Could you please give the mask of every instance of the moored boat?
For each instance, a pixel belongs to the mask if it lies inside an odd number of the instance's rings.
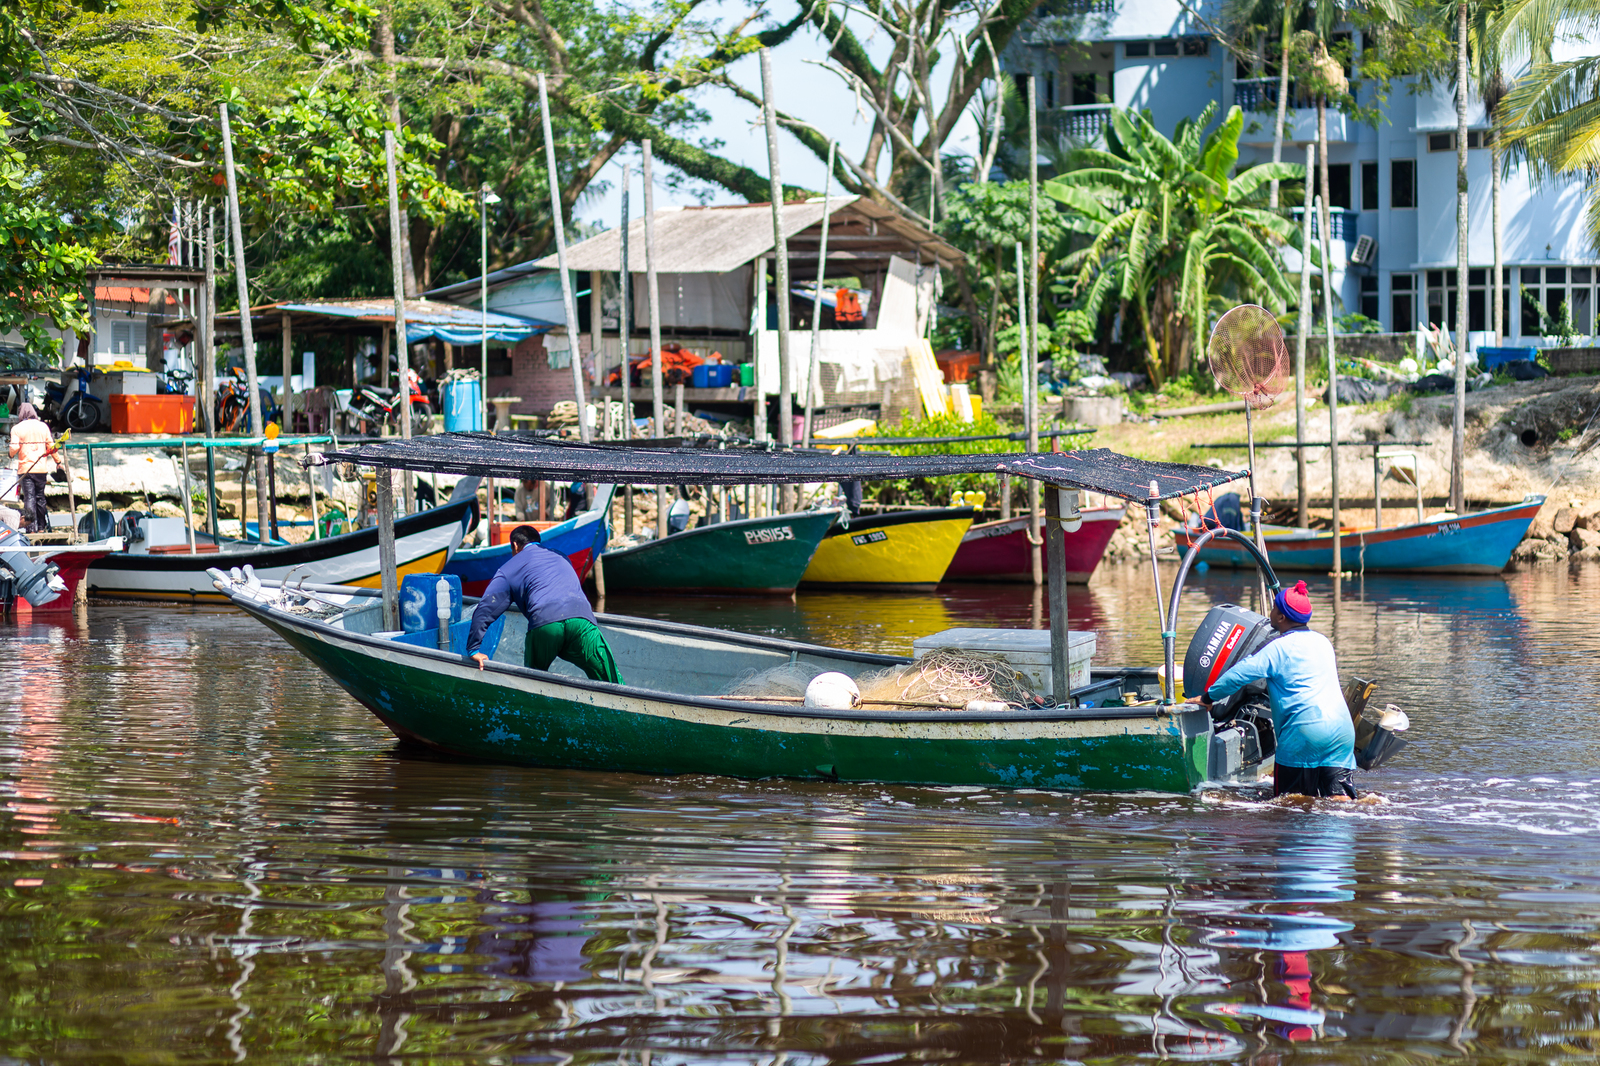
[[[293,545],[280,546],[215,538],[196,531],[193,553],[186,534],[164,542],[154,531],[156,521],[182,525],[182,519],[145,520],[139,526],[152,529],[145,541],[134,543],[128,550],[108,554],[94,561],[87,572],[88,595],[107,598],[190,601],[222,599],[206,570],[250,565],[259,576],[276,580],[292,578],[323,584],[375,587],[380,583],[379,531],[376,526]],[[470,497],[394,521],[396,559],[399,575],[437,573],[460,543],[475,510],[475,501]]]
[[[607,550],[602,558],[607,592],[650,592],[791,595],[824,538],[841,513],[836,510],[819,510],[721,522],[698,527],[631,547]]]
[[[946,582],[1031,582],[1033,578],[1028,515],[992,522],[974,524],[966,532],[944,577]],[[1070,584],[1086,584],[1101,560],[1125,513],[1124,507],[1083,509],[1080,529],[1064,533],[1065,580]]]
[[[943,579],[976,513],[971,507],[927,508],[853,516],[828,532],[805,571],[800,583],[806,586],[845,588],[873,588],[913,591],[930,591]]]
[[[1518,504],[1458,516],[1439,517],[1397,526],[1342,531],[1341,540],[1341,565],[1348,570],[1362,572],[1498,573],[1503,570],[1546,498],[1532,494]],[[1329,571],[1332,567],[1333,532],[1277,526],[1263,526],[1265,546],[1275,570]],[[1247,567],[1254,565],[1249,556],[1237,543],[1212,542],[1203,547],[1198,558],[1212,566]],[[1182,528],[1174,534],[1179,550],[1186,550],[1197,541],[1197,532]]]
[[[610,491],[608,486],[602,504],[562,522],[528,522],[540,531],[542,546],[568,557],[581,582],[589,576],[610,535],[609,514]],[[512,555],[511,545],[506,543],[475,548],[459,548],[441,570],[441,574],[460,577],[464,595],[481,596],[496,572]]]

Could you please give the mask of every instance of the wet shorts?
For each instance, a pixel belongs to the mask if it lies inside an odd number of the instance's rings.
[[[1357,798],[1354,782],[1354,770],[1347,768],[1325,766],[1313,767],[1300,767],[1277,764],[1274,771],[1274,795],[1298,794],[1314,797],[1345,796],[1352,800]]]

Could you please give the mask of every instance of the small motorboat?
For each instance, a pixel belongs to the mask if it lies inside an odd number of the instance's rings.
[[[944,578],[945,582],[1029,582],[1033,581],[1031,547],[1029,540],[1029,517],[1025,516],[972,525],[965,534]],[[1126,508],[1118,506],[1082,510],[1082,524],[1076,531],[1064,532],[1065,579],[1070,584],[1086,584],[1103,557],[1112,537],[1121,524]]]
[[[830,509],[733,520],[704,525],[630,547],[608,549],[602,558],[607,592],[643,593],[647,592],[792,595],[816,552],[842,512]]]
[[[831,529],[821,543],[801,579],[802,586],[822,588],[873,588],[902,591],[931,591],[943,579],[977,512],[971,507],[927,508],[852,516]]]

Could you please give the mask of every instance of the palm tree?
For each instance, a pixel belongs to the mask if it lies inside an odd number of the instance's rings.
[[[1296,0],[1230,0],[1223,12],[1224,24],[1243,32],[1262,32],[1266,26],[1276,23],[1280,26],[1280,57],[1278,67],[1278,90],[1276,100],[1276,115],[1273,131],[1273,163],[1281,163],[1289,90],[1293,22],[1302,5]],[[1269,185],[1268,208],[1278,208],[1278,182],[1275,178]]]
[[[1217,112],[1213,103],[1198,118],[1182,120],[1170,140],[1155,128],[1147,114],[1117,110],[1111,114],[1106,149],[1084,149],[1076,157],[1080,166],[1045,183],[1042,191],[1066,207],[1066,226],[1086,236],[1089,244],[1063,259],[1069,288],[1092,318],[1113,295],[1136,311],[1144,340],[1147,369],[1154,384],[1185,371],[1206,325],[1208,299],[1218,293],[1246,300],[1276,299],[1286,303],[1295,295],[1282,271],[1278,252],[1280,245],[1300,246],[1300,233],[1291,221],[1264,206],[1269,181],[1304,178],[1304,168],[1290,163],[1263,163],[1234,175],[1244,114],[1234,106],[1211,135],[1201,138]]]

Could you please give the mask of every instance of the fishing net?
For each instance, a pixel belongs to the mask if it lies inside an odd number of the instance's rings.
[[[1242,398],[1252,409],[1263,409],[1272,405],[1284,390],[1289,366],[1287,350],[1280,327],[1271,312],[1257,305],[1241,305],[1224,314],[1212,333],[1208,347],[1208,359],[1218,387]]]
[[[795,662],[758,672],[752,671],[735,680],[725,695],[752,699],[780,697],[803,698],[811,680],[824,671],[821,667]]]
[[[1026,704],[1034,701],[1027,678],[1000,656],[949,649],[939,649],[917,659],[911,663],[865,674],[856,679],[865,705],[880,701],[923,702],[960,708],[973,700]]]

